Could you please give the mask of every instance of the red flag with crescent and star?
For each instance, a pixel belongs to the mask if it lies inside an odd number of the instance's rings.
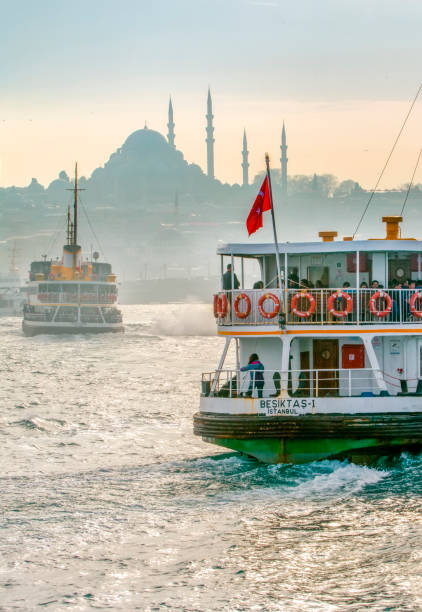
[[[247,219],[246,224],[249,236],[263,226],[262,213],[271,209],[271,201],[268,182],[268,176],[266,176],[250,212]]]

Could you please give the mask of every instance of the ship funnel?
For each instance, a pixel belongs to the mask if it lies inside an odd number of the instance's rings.
[[[323,239],[321,240],[324,242],[330,242],[334,241],[334,238],[338,236],[338,233],[335,231],[320,231],[318,234],[319,237]]]
[[[403,216],[382,216],[382,221],[386,223],[386,240],[396,240],[400,239],[400,228],[399,224],[403,221]]]

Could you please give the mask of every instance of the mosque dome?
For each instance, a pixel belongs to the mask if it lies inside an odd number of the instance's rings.
[[[144,127],[144,128],[136,131],[129,135],[122,147],[122,152],[142,154],[143,153],[150,153],[153,151],[162,151],[168,149],[169,146],[165,138],[158,132]]]

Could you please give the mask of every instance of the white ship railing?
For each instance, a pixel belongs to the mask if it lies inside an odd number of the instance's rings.
[[[227,311],[225,315],[216,315],[217,323],[222,326],[243,325],[279,325],[281,315],[284,323],[290,325],[359,325],[416,324],[422,323],[422,289],[373,289],[355,288],[294,289],[282,290],[274,288],[263,290],[250,289],[229,291],[223,291],[218,294],[219,298],[227,300]],[[276,310],[274,303],[268,295],[274,295],[280,303],[280,309],[273,317],[265,316],[265,312],[271,314]],[[336,297],[339,291],[343,291],[348,297]],[[413,294],[417,294],[413,306],[411,302]],[[250,312],[245,317],[248,307],[248,299],[250,304]],[[240,298],[244,294],[247,299]],[[345,314],[347,308],[351,311]]]
[[[284,371],[280,370],[262,370],[264,384],[262,390],[262,398],[276,397],[280,394],[281,388],[286,388],[290,397],[304,398],[309,397],[360,397],[365,394],[372,395],[386,395],[385,390],[380,388],[380,381],[386,382],[382,371],[368,368],[356,368],[352,369],[323,369],[293,370]],[[224,370],[202,373],[202,396],[208,396],[234,398],[247,396],[248,392],[252,392],[252,397],[260,397],[260,392],[256,377],[256,371]],[[397,389],[391,391],[396,395]]]
[[[41,306],[35,307],[31,306],[24,308],[24,320],[29,321],[61,323],[74,323],[78,322],[78,312],[79,308],[76,306]],[[98,307],[90,306],[86,307],[89,312],[85,312],[85,306],[82,304],[79,315],[81,323],[106,323],[110,324],[122,322],[122,314],[120,310],[114,307]],[[42,312],[31,310],[35,308],[45,309]]]
[[[79,304],[83,305],[96,304],[106,305],[107,304],[114,304],[117,300],[117,294],[103,294],[94,292],[77,294],[79,292],[44,292],[42,293],[38,293],[37,298],[38,302],[42,304]]]

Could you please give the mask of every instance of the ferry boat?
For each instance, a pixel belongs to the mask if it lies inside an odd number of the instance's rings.
[[[300,463],[327,458],[348,458],[353,461],[368,462],[371,458],[422,449],[422,241],[400,238],[400,216],[387,216],[382,218],[386,225],[386,237],[382,239],[354,240],[348,237],[336,241],[337,232],[319,232],[322,242],[279,244],[281,280],[279,284],[274,244],[228,244],[218,249],[222,272],[227,261],[231,264],[232,287],[236,287],[234,273],[240,276],[238,290],[220,291],[213,299],[218,335],[226,339],[217,371],[202,374],[200,409],[194,416],[194,433],[207,442],[247,454],[267,463]],[[244,278],[245,261],[255,262],[262,278],[256,289],[246,288]],[[234,369],[226,366],[230,353]],[[253,362],[249,371],[244,371],[251,357]]]
[[[63,255],[61,261],[47,260],[46,256],[41,260],[32,262],[30,268],[27,298],[23,310],[23,332],[29,336],[43,334],[123,332],[122,313],[117,307],[117,280],[110,263],[100,262],[98,252],[94,252],[91,259],[84,259],[81,248],[78,244],[78,178],[76,165],[75,173],[73,219],[69,208],[67,218],[67,243],[63,248]]]

